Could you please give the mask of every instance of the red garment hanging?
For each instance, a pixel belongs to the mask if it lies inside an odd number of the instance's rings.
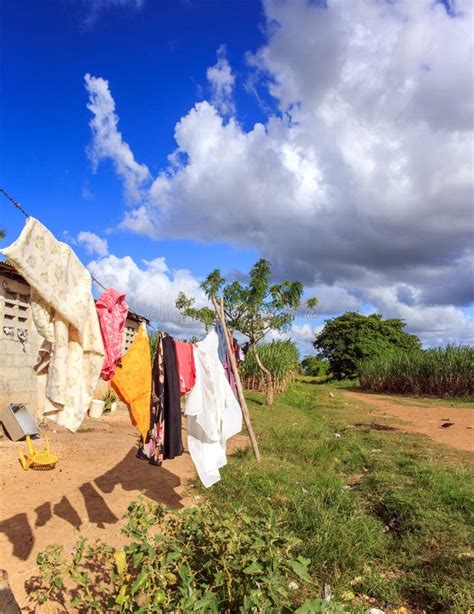
[[[194,386],[196,378],[196,373],[193,350],[193,344],[180,341],[175,339],[175,344],[177,357],[178,369],[180,384],[180,393],[183,395],[190,391]]]

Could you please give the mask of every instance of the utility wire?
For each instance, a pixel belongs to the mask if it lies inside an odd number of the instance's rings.
[[[10,201],[12,205],[18,209],[26,218],[30,217],[23,208],[20,203],[13,199],[4,189],[0,187],[0,192],[3,193],[6,198]]]
[[[26,218],[30,217],[23,208],[20,203],[11,197],[6,190],[0,187],[0,193],[1,193],[9,200],[11,204],[21,212]],[[106,287],[96,278],[91,273],[91,279],[98,285],[106,291]]]

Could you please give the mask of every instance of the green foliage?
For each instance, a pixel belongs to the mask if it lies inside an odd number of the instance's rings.
[[[273,513],[250,516],[242,510],[225,511],[209,505],[172,513],[167,507],[139,499],[129,506],[123,533],[128,537],[128,543],[119,551],[99,542],[91,546],[81,537],[69,558],[63,558],[61,546],[51,546],[37,558],[41,576],[36,581],[35,599],[40,603],[53,601],[85,611],[133,613],[242,612],[292,612],[304,604],[302,587],[312,584],[308,572],[309,560],[295,553],[301,542],[278,521]],[[338,612],[343,610],[325,608],[316,602],[313,609],[304,608],[299,612]],[[68,605],[66,596],[73,596]]]
[[[214,325],[216,320],[216,316],[214,311],[208,307],[198,308],[194,307],[195,299],[186,297],[186,296],[183,292],[179,292],[176,302],[176,307],[183,315],[202,322],[205,326],[206,330]]]
[[[262,344],[258,346],[258,350],[260,358],[263,364],[270,372],[272,376],[275,392],[280,393],[284,392],[289,384],[294,378],[298,371],[298,351],[295,344],[290,340],[284,341],[273,341],[268,344]],[[266,382],[264,374],[258,366],[253,348],[251,347],[247,353],[244,362],[239,365],[240,372],[245,388],[253,390],[265,390]]]
[[[285,331],[289,328],[295,316],[293,311],[301,305],[303,285],[300,281],[285,281],[279,284],[270,285],[271,268],[270,263],[264,259],[259,259],[250,271],[248,284],[244,285],[237,281],[227,284],[219,269],[212,271],[200,286],[210,300],[223,298],[225,316],[228,327],[232,332],[238,331],[247,336],[251,342],[256,344],[271,330]],[[215,320],[215,314],[209,307],[199,308],[194,307],[194,299],[186,297],[184,293],[180,293],[176,302],[177,309],[184,315],[200,321],[209,327]],[[318,299],[312,298],[307,301],[307,309],[314,309]]]
[[[420,340],[414,335],[409,334],[404,331],[405,323],[400,319],[391,319],[383,320],[380,314],[374,314],[366,316],[353,312],[348,312],[340,316],[326,321],[324,329],[317,335],[313,345],[318,351],[320,356],[328,361],[330,366],[330,373],[337,379],[351,378],[356,376],[358,367],[360,362],[381,354],[391,348],[414,350],[420,349],[421,345]]]
[[[309,355],[304,358],[301,362],[301,366],[302,370],[305,375],[317,377],[318,376],[326,376],[328,372],[329,368],[329,363],[317,356]]]
[[[102,400],[104,401],[104,409],[105,411],[110,410],[113,403],[118,401],[118,397],[115,392],[111,389],[109,389],[104,395]]]
[[[360,385],[363,389],[375,392],[443,396],[474,396],[474,347],[466,346],[447,346],[449,347],[425,350],[390,350],[360,363],[358,373]]]
[[[250,270],[248,284],[244,285],[237,281],[227,284],[219,269],[212,271],[201,285],[207,297],[214,301],[223,302],[225,320],[232,335],[236,330],[248,337],[253,348],[258,362],[260,352],[256,345],[271,331],[285,331],[289,329],[295,317],[295,310],[301,306],[303,285],[300,281],[285,281],[279,284],[270,285],[271,265],[266,259],[259,259]],[[209,308],[195,308],[193,299],[180,293],[175,305],[183,315],[199,320],[207,326],[216,318]],[[267,403],[271,405],[273,400],[274,385],[271,374],[262,362],[258,365],[264,374],[267,390]],[[310,311],[317,306],[317,299],[313,297],[306,301],[306,306]]]
[[[153,333],[149,338],[150,349],[151,359],[152,363],[153,363],[156,353],[158,345],[158,337],[159,333]]]
[[[323,384],[312,378],[305,377],[291,384],[286,394],[277,400],[271,413],[261,403],[261,394],[250,392],[250,410],[262,453],[262,463],[256,463],[248,447],[232,457],[220,482],[208,491],[208,497],[217,505],[228,508],[244,506],[254,518],[273,510],[284,525],[303,541],[297,553],[311,561],[308,571],[316,586],[308,599],[322,596],[325,584],[330,584],[335,600],[346,603],[348,611],[366,613],[373,606],[389,613],[403,605],[411,612],[468,612],[474,598],[472,579],[473,572],[472,543],[474,532],[474,500],[472,455],[447,448],[421,436],[394,431],[382,432],[371,429],[373,407],[352,401],[339,391],[338,384]]]

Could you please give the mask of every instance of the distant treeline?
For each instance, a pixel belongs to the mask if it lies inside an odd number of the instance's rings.
[[[361,388],[367,391],[406,394],[444,396],[474,396],[474,347],[466,346],[448,346],[444,348],[421,350],[389,350],[359,364],[358,375]]]

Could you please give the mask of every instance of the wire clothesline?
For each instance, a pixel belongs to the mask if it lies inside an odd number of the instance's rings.
[[[25,218],[31,217],[24,209],[20,203],[12,197],[10,195],[4,188],[0,187],[0,191],[8,200],[11,204],[23,214]],[[104,290],[104,292],[108,288],[103,284],[91,273],[90,273],[92,281],[94,282]],[[154,331],[158,331],[158,328],[150,324],[149,327]],[[147,318],[150,323],[152,318]]]

